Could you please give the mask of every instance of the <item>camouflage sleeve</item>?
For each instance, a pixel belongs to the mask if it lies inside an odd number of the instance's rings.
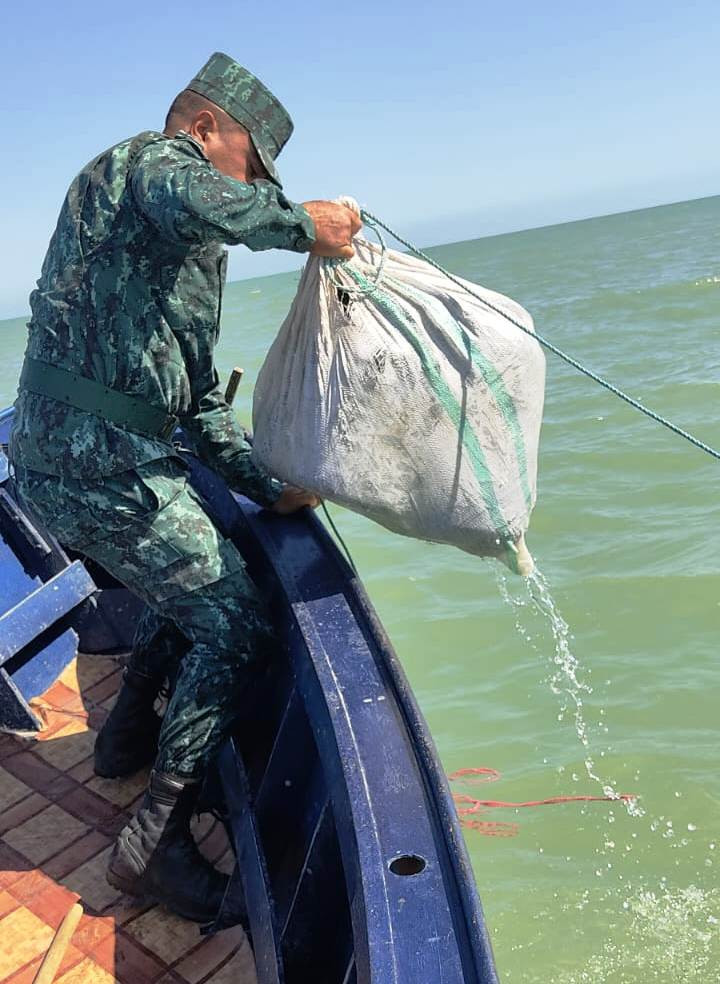
[[[283,487],[282,483],[272,478],[251,460],[251,447],[232,409],[226,402],[219,385],[217,374],[213,369],[214,385],[196,401],[190,415],[182,419],[182,424],[193,446],[193,450],[228,482],[230,487],[244,494],[260,505],[269,507],[279,498]]]
[[[199,457],[222,476],[232,488],[241,492],[263,506],[270,506],[278,499],[283,486],[259,468],[251,459],[251,448],[233,410],[225,401],[214,364],[215,326],[207,326],[204,331],[190,319],[187,324],[175,326],[173,332],[181,351],[191,390],[191,403],[180,419],[190,444]]]
[[[241,243],[253,250],[278,248],[301,252],[309,251],[315,240],[314,222],[302,205],[291,202],[273,182],[260,180],[247,184],[221,174],[200,152],[191,141],[176,138],[153,142],[140,153],[131,170],[129,186],[136,205],[149,221],[169,240],[183,244]]]

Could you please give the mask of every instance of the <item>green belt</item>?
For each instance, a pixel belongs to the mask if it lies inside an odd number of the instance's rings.
[[[179,424],[178,418],[140,398],[120,392],[75,372],[62,369],[42,361],[26,356],[20,380],[20,387],[41,396],[49,397],[71,407],[94,414],[113,424],[152,438],[168,441]]]

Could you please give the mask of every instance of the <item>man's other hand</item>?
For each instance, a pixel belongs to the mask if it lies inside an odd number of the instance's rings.
[[[286,484],[279,498],[272,506],[272,511],[282,515],[288,515],[293,513],[306,506],[313,508],[317,508],[321,501],[319,497],[312,493],[300,488]]]
[[[316,241],[310,252],[315,256],[349,259],[355,254],[351,243],[352,237],[360,230],[362,223],[357,214],[347,206],[328,201],[311,201],[303,203],[303,206],[310,215],[315,226]]]

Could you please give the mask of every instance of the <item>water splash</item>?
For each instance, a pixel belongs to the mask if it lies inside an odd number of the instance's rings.
[[[705,891],[694,885],[681,888],[640,891],[623,902],[624,922],[618,924],[616,938],[609,939],[589,957],[583,970],[563,973],[556,978],[556,984],[662,984],[707,984],[718,979],[715,975],[720,964],[720,893],[715,890]]]
[[[599,785],[606,797],[623,802],[629,814],[636,817],[644,816],[644,811],[635,799],[622,799],[614,781],[600,776],[597,771],[591,747],[591,738],[584,710],[584,701],[593,691],[571,649],[571,634],[569,626],[555,604],[548,583],[541,571],[537,567],[531,575],[520,582],[513,580],[513,585],[517,590],[511,591],[508,577],[500,570],[496,570],[496,578],[501,595],[515,611],[515,626],[520,635],[536,652],[546,656],[537,643],[536,638],[525,623],[525,616],[540,617],[550,630],[554,645],[548,682],[550,689],[561,701],[558,720],[562,721],[570,709],[575,731],[583,750],[584,767],[588,778]]]

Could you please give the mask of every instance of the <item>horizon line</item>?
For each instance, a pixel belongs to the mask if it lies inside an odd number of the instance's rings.
[[[511,235],[515,235],[586,222],[623,215],[629,215],[639,212],[709,200],[720,196],[720,192],[717,194],[701,196],[697,198],[683,199],[667,202],[660,202],[652,205],[618,211],[585,216],[553,223],[547,223],[536,226],[509,229],[499,232],[476,236],[459,240],[448,240],[423,246],[424,251],[441,247],[459,245],[476,241],[500,238]],[[263,280],[298,272],[299,267],[292,267],[286,270],[255,276],[242,277],[236,280],[228,281],[228,285],[258,280]],[[27,311],[0,319],[0,324],[6,321],[17,320],[28,316],[31,311]]]

